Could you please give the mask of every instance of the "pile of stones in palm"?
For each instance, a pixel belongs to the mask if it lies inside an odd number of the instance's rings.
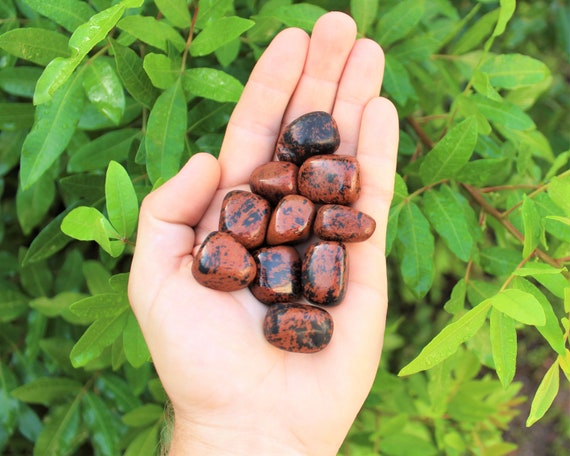
[[[334,324],[330,313],[324,308],[339,305],[345,296],[348,282],[348,257],[345,243],[366,241],[373,233],[376,226],[374,218],[350,206],[359,198],[361,188],[359,163],[354,156],[334,154],[341,142],[336,121],[326,112],[314,111],[297,118],[284,129],[276,145],[277,160],[259,166],[252,173],[249,181],[250,191],[234,190],[225,194],[220,213],[218,230],[211,232],[202,243],[192,263],[192,275],[203,286],[226,292],[248,288],[256,299],[269,307],[263,323],[263,332],[268,342],[280,349],[293,352],[312,353],[325,349],[332,337]]]

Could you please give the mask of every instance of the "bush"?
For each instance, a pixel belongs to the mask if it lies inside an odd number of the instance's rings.
[[[505,437],[521,407],[528,403],[527,427],[557,410],[550,407],[570,376],[569,334],[570,288],[566,266],[570,261],[570,90],[570,8],[561,1],[425,0],[317,0],[313,2],[218,0],[185,1],[101,0],[4,0],[0,6],[0,194],[3,200],[0,227],[0,450],[7,454],[155,454],[167,425],[163,411],[166,399],[127,299],[126,287],[140,201],[150,190],[173,175],[192,154],[203,149],[217,155],[229,115],[257,58],[274,35],[286,25],[308,29],[325,10],[339,9],[352,13],[361,34],[380,42],[387,53],[383,93],[397,104],[401,120],[399,165],[388,235],[391,304],[382,363],[374,386],[340,453],[347,455],[502,455],[517,448]],[[534,384],[527,399],[516,373],[533,373]]]

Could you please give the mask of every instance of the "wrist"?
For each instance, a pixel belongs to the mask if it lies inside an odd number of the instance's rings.
[[[212,425],[186,421],[179,418],[175,418],[173,433],[168,452],[168,456],[245,456],[258,455],[287,456],[317,456],[336,455],[337,448],[326,450],[315,442],[308,446],[299,441],[294,435],[288,435],[282,428],[276,433],[268,432],[268,422],[260,419],[258,423],[250,423],[246,424],[238,418],[230,425]]]

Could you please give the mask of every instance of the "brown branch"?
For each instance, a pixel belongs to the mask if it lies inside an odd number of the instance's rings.
[[[433,148],[435,144],[419,124],[416,119],[411,116],[407,116],[406,120],[410,125],[419,138],[422,143],[429,149]]]
[[[489,203],[485,199],[480,191],[471,185],[465,184],[461,184],[471,196],[473,199],[483,210],[494,218],[505,227],[505,229],[519,241],[524,244],[524,235],[508,220],[496,209]],[[560,262],[547,254],[541,250],[537,248],[533,253],[544,262],[556,268],[560,268],[562,266]]]

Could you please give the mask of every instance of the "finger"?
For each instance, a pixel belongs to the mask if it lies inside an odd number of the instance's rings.
[[[219,158],[222,171],[221,185],[223,188],[246,183],[254,168],[270,160],[273,154],[276,140],[279,133],[285,110],[301,76],[309,45],[309,37],[301,29],[291,28],[283,31],[275,37],[255,66],[238,103],[229,121]]]
[[[129,283],[129,293],[132,297],[133,308],[138,305],[146,306],[166,277],[179,269],[192,250],[195,240],[193,227],[198,223],[206,210],[218,186],[220,174],[219,166],[215,158],[209,154],[200,153],[193,156],[179,173],[145,198],[141,207],[136,244]],[[142,297],[138,291],[145,289],[145,293]]]
[[[375,97],[367,104],[363,112],[359,138],[357,156],[360,166],[361,188],[361,194],[354,207],[372,216],[376,222],[376,230],[370,241],[379,249],[379,253],[384,253],[386,230],[389,210],[393,194],[399,135],[399,128],[397,111],[392,103],[383,97]]]
[[[284,120],[285,125],[299,116],[308,112],[320,110],[331,113],[340,79],[348,57],[354,44],[356,36],[356,25],[350,16],[340,12],[332,12],[322,16],[315,23],[312,34],[306,63],[301,78],[289,105]]]
[[[346,379],[347,384],[363,385],[362,391],[368,392],[375,375],[382,348],[387,308],[387,279],[384,249],[388,213],[392,197],[396,165],[399,130],[397,113],[393,105],[384,98],[376,97],[369,101],[363,112],[357,154],[361,169],[362,192],[360,197],[354,206],[374,217],[377,223],[376,231],[368,242],[347,244],[349,263],[349,281],[344,303],[330,310],[335,323],[335,332],[330,356],[335,356],[336,367],[350,374]]]
[[[338,125],[341,141],[337,154],[355,155],[357,150],[362,114],[367,103],[373,98],[379,96],[384,66],[384,56],[381,48],[377,43],[369,39],[360,39],[355,44],[351,52],[341,78],[332,114]]]

